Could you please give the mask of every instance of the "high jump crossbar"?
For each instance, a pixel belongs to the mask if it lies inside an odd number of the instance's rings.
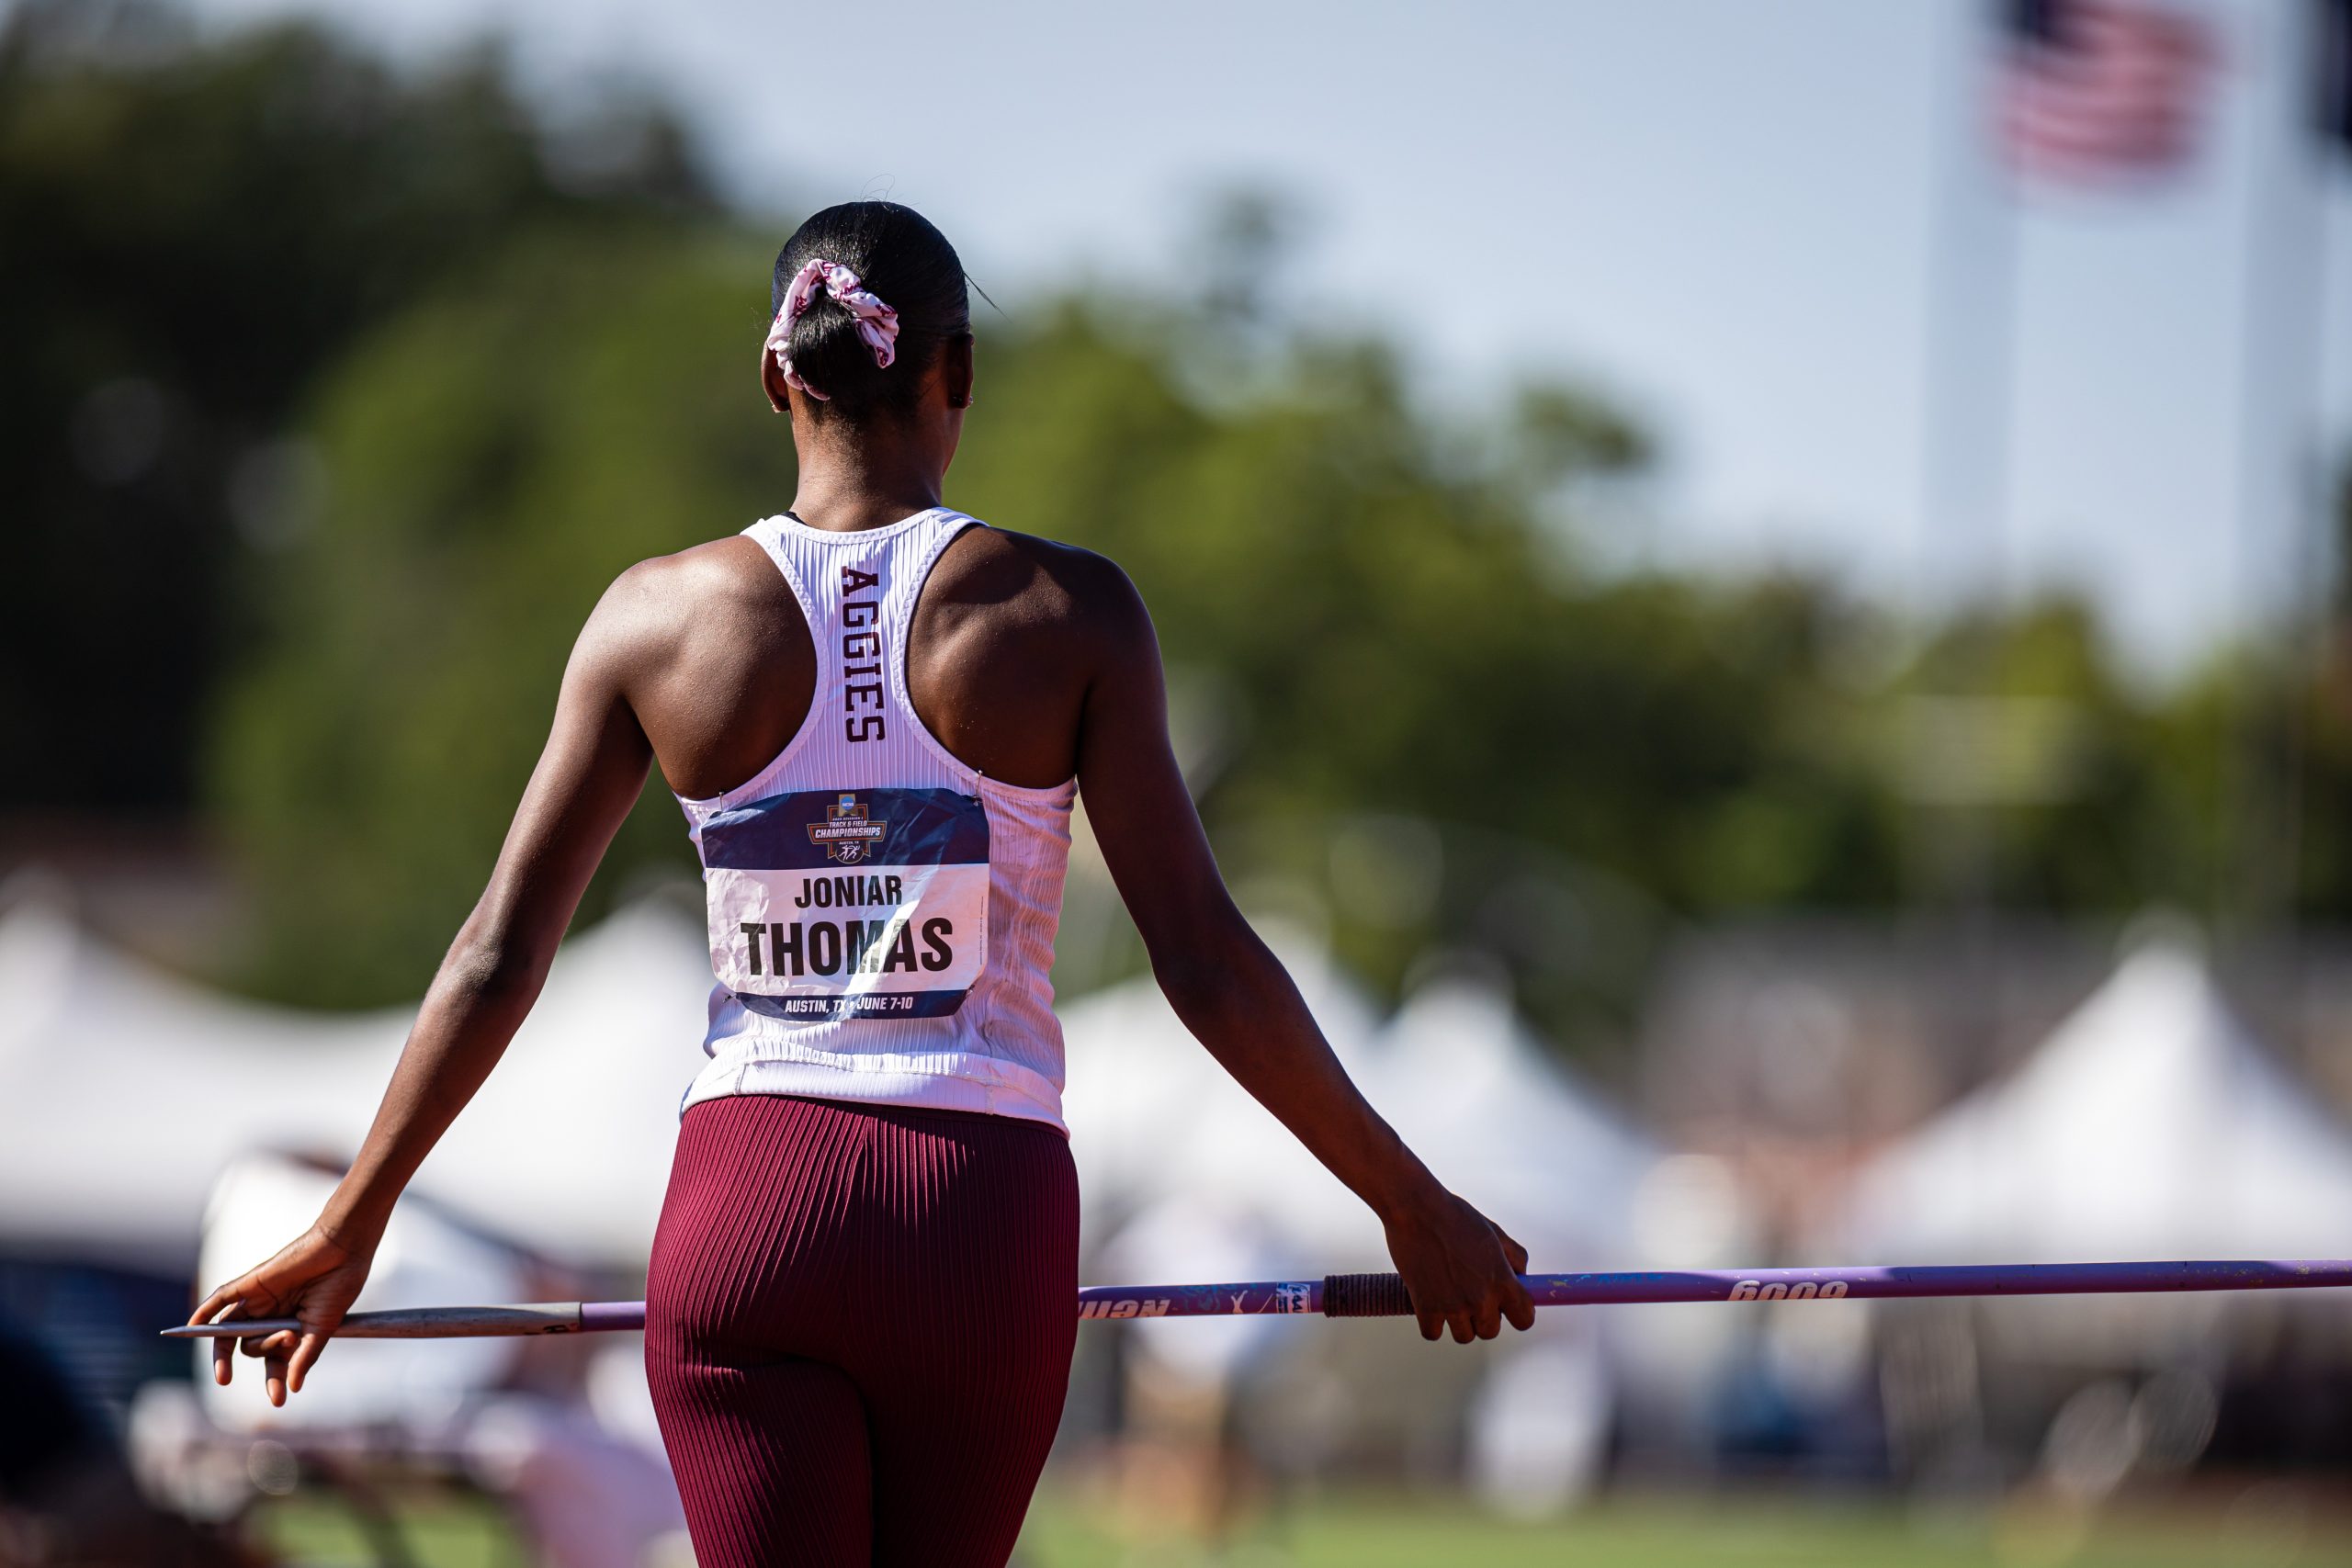
[[[1536,1306],[1717,1302],[1949,1298],[2290,1290],[2352,1286],[2352,1259],[2212,1260],[1605,1272],[1521,1276]],[[1217,1315],[1317,1314],[1332,1317],[1410,1317],[1413,1308],[1400,1276],[1394,1273],[1329,1275],[1319,1280],[1088,1287],[1078,1292],[1077,1313],[1081,1321]],[[646,1304],[640,1301],[385,1309],[347,1314],[334,1337],[355,1338],[438,1338],[640,1330],[645,1326]],[[248,1337],[302,1327],[291,1317],[179,1325],[162,1331],[166,1337]]]

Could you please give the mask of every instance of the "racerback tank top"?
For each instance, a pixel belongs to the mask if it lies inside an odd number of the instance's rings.
[[[808,716],[780,755],[743,785],[706,800],[679,797],[704,868],[715,987],[704,1049],[711,1060],[689,1086],[679,1109],[725,1094],[770,1093],[980,1111],[1044,1122],[1062,1131],[1063,1048],[1049,979],[1067,864],[1075,779],[1050,788],[1023,788],[984,777],[946,751],[913,712],[906,676],[907,636],[921,588],[948,542],[978,520],[936,507],[886,527],[845,534],[814,529],[787,515],[766,518],[744,530],[775,561],[802,609],[816,649],[817,679]]]

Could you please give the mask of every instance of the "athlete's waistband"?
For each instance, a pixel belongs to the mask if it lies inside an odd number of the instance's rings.
[[[1023,1134],[1048,1135],[1056,1131],[1052,1123],[1030,1118],[914,1103],[862,1101],[805,1094],[729,1094],[713,1095],[694,1104],[720,1107],[731,1101],[773,1099],[796,1100],[828,1112],[860,1117],[899,1127],[924,1128],[945,1133],[960,1130],[997,1132],[1021,1129]]]
[[[960,1053],[933,1053],[919,1058],[825,1053],[809,1047],[767,1043],[752,1052],[720,1054],[695,1077],[681,1099],[679,1115],[695,1103],[729,1095],[770,1094],[825,1100],[969,1112],[1041,1122],[1068,1137],[1057,1085],[1033,1070],[994,1058]]]

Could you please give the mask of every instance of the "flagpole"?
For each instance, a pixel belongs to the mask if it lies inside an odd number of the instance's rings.
[[[2022,238],[2011,169],[1987,150],[1997,146],[1999,127],[1992,121],[2003,51],[2015,46],[1998,0],[1980,0],[1950,11],[1959,33],[1937,38],[1936,59],[1952,62],[1941,83],[1928,266],[1923,457],[1921,583],[1914,611],[1925,617],[1972,610],[1996,614],[2004,594],[2009,541],[2011,443],[2018,378],[2017,325]],[[1998,888],[1986,803],[1963,797],[1912,802],[1917,874],[1928,908],[1926,936],[1939,953],[1981,980],[1992,956],[1992,914]],[[1972,1056],[1988,1053],[1999,1021],[1990,1013],[1998,987],[1969,983],[1955,991],[1970,1015],[1957,1021],[1960,1049]],[[1983,697],[1987,651],[1962,647],[1946,678],[1957,688],[1933,696]],[[1941,589],[1959,584],[1956,601],[1938,602]]]
[[[2295,91],[2308,99],[2297,119],[2306,204],[2308,269],[2305,419],[2295,450],[2295,584],[2301,592],[2293,606],[2301,617],[2302,688],[2290,713],[2289,773],[2288,936],[2297,938],[2303,830],[2307,820],[2306,753],[2319,673],[2331,657],[2331,626],[2339,607],[2332,604],[2327,574],[2332,563],[2339,583],[2352,582],[2352,570],[2335,537],[2337,484],[2352,478],[2336,454],[2352,435],[2352,420],[2332,425],[2331,373],[2335,366],[2329,333],[2335,299],[2334,183],[2352,167],[2352,0],[2309,0],[2299,7],[2303,20]]]
[[[2010,47],[1991,5],[1960,10],[1961,45],[1936,51],[1955,62],[1942,85],[1942,154],[1934,179],[1928,289],[1929,321],[1922,513],[1928,544],[1926,580],[1939,585],[1963,575],[1968,594],[1997,602],[2004,585],[2009,517],[2009,450],[2015,402],[2017,302],[2021,242],[2014,180],[2002,160],[1985,155],[1997,138],[1986,118],[1999,49]]]
[[[2337,426],[2331,423],[2331,355],[2335,233],[2331,209],[2337,159],[2352,168],[2352,0],[2306,0],[2291,8],[2302,24],[2289,23],[2293,107],[2289,155],[2300,178],[2304,232],[2287,241],[2305,254],[2304,330],[2293,336],[2304,376],[2300,393],[2306,400],[2292,436],[2289,502],[2292,579],[2284,617],[2300,660],[2283,672],[2284,722],[2278,858],[2283,956],[2290,974],[2300,976],[2302,964],[2301,902],[2304,838],[2310,807],[2307,773],[2310,733],[2343,606],[2335,598],[2352,575],[2343,552],[2352,539],[2336,539],[2337,483],[2352,479],[2352,468],[2339,468]]]
[[[2319,58],[2324,36],[2317,5],[2280,6],[2270,42],[2271,88],[2258,101],[2247,175],[2239,401],[2239,600],[2256,654],[2254,676],[2233,730],[2216,887],[2217,919],[2246,939],[2278,934],[2293,947],[2305,803],[2302,778],[2307,679],[2318,654],[2326,605],[2313,597],[2326,545],[2324,454],[2327,196],[2322,139],[2311,131],[2309,64]],[[2275,560],[2286,570],[2284,582],[2266,581],[2265,566]],[[2275,635],[2260,631],[2274,607],[2282,629]]]

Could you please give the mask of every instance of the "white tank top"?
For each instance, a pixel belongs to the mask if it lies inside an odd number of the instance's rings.
[[[937,507],[881,529],[833,534],[777,515],[746,528],[779,568],[804,613],[816,649],[817,680],[808,715],[781,754],[744,785],[707,799],[679,798],[704,867],[715,980],[705,1048],[711,1060],[689,1086],[679,1109],[718,1095],[766,1093],[974,1111],[1045,1122],[1062,1131],[1063,1045],[1048,982],[1066,872],[1075,782],[1030,789],[986,778],[951,755],[914,714],[905,673],[909,626],[923,582],[947,543],[978,520]]]

